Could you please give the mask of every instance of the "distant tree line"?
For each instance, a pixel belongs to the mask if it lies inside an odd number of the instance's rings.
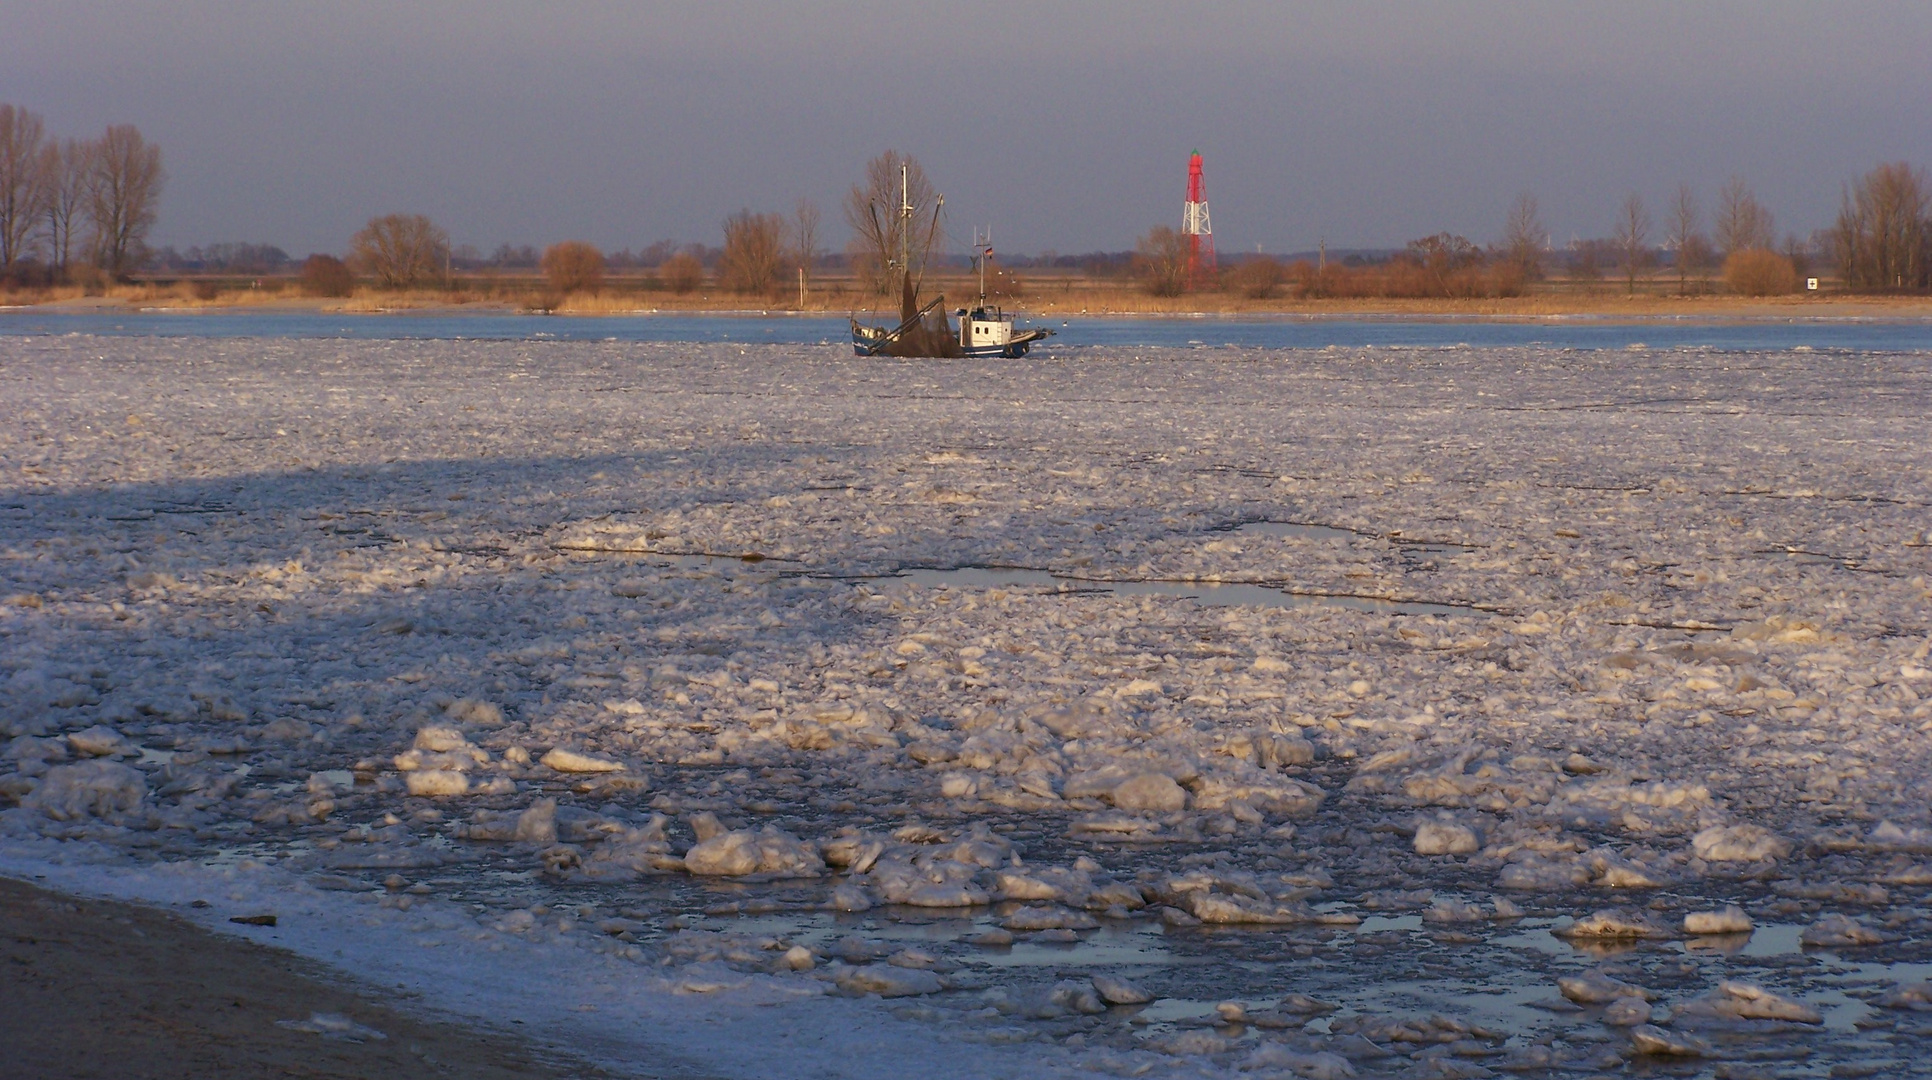
[[[203,246],[191,246],[184,251],[168,246],[154,251],[145,265],[159,270],[188,273],[244,274],[274,274],[286,270],[294,261],[283,249],[275,245],[247,243],[216,243]]]
[[[1618,205],[1608,237],[1573,240],[1565,249],[1553,249],[1534,195],[1522,194],[1510,206],[1499,242],[1485,248],[1450,232],[1419,239],[1399,250],[1349,253],[1336,259],[1283,261],[1266,255],[1234,256],[1214,287],[1258,300],[1289,288],[1299,297],[1455,298],[1516,296],[1555,271],[1589,286],[1616,272],[1629,294],[1667,268],[1680,296],[1711,290],[1713,271],[1734,294],[1758,296],[1792,292],[1819,267],[1835,268],[1847,290],[1862,292],[1906,292],[1932,289],[1932,187],[1923,171],[1904,162],[1881,165],[1846,186],[1836,225],[1804,239],[1788,234],[1779,242],[1773,216],[1742,179],[1734,177],[1720,189],[1706,232],[1703,208],[1690,185],[1680,185],[1658,223],[1639,194],[1630,193]],[[1158,226],[1142,236],[1134,252],[1042,257],[1033,263],[1083,269],[1096,276],[1116,276],[1125,265],[1153,295],[1177,295],[1186,290],[1186,237],[1171,226]]]
[[[1862,291],[1923,290],[1932,287],[1932,193],[1924,171],[1901,162],[1881,165],[1844,190],[1840,215],[1830,234],[1840,270],[1849,287]]]
[[[62,281],[84,276],[123,278],[149,256],[146,240],[153,225],[165,177],[159,148],[147,143],[133,125],[111,125],[95,140],[50,138],[38,113],[0,102],[0,280],[23,284]]]

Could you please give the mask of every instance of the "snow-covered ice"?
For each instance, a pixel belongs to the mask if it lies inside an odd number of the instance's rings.
[[[490,1020],[524,1009],[577,1048],[621,1068],[659,1052],[727,1075],[1478,1074],[1454,1069],[1633,1068],[1668,1057],[1919,1067],[1932,841],[1931,357],[1916,353],[1494,350],[1074,350],[1017,366],[857,361],[828,349],[617,343],[79,338],[0,338],[0,463],[0,866],[63,886],[184,904],[209,921],[283,905],[275,939],[327,961],[423,987],[431,1004]]]

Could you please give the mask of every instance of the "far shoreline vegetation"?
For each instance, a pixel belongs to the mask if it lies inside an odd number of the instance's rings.
[[[217,309],[274,307],[341,312],[454,309],[600,315],[734,311],[844,313],[893,306],[887,292],[902,237],[875,212],[907,166],[922,204],[936,192],[915,159],[890,150],[871,161],[842,207],[854,238],[843,253],[820,249],[817,205],[802,199],[790,214],[741,211],[723,221],[721,247],[661,241],[638,251],[604,252],[585,240],[564,240],[542,250],[504,244],[486,256],[418,213],[372,217],[343,254],[315,253],[299,261],[273,245],[238,243],[154,250],[147,246],[165,178],[159,149],[124,124],[91,141],[49,139],[37,114],[0,103],[0,307]],[[1741,178],[1725,184],[1708,216],[1689,185],[1680,185],[1659,221],[1635,192],[1617,206],[1610,236],[1554,247],[1531,194],[1514,199],[1497,242],[1485,245],[1445,231],[1394,249],[1338,249],[1280,255],[1230,252],[1210,274],[1190,262],[1187,238],[1171,226],[1153,226],[1131,251],[991,257],[987,275],[988,300],[1038,316],[1198,314],[1228,315],[1707,318],[1838,316],[1932,317],[1932,185],[1921,168],[1890,162],[1847,184],[1834,226],[1779,240],[1772,217]],[[942,236],[926,237],[912,272],[956,307],[979,290],[971,254],[949,255]]]

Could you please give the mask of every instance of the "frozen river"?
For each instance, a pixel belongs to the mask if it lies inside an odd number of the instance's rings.
[[[1305,324],[1228,324],[1157,347],[1072,340],[1029,363],[856,361],[835,347],[720,332],[710,342],[540,338],[519,321],[520,333],[192,335],[0,321],[0,738],[0,869],[70,888],[142,898],[423,994],[425,1001],[655,1076],[1040,1076],[1925,1075],[1932,1036],[1932,510],[1932,353],[1918,324],[1746,326],[1719,342],[1669,336],[1713,328],[1582,328],[1633,340],[1570,341],[1567,327],[1365,323],[1307,341]]]

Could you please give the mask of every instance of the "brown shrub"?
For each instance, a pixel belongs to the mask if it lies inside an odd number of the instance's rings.
[[[659,268],[659,275],[665,288],[676,294],[687,294],[696,290],[702,282],[704,274],[703,266],[699,259],[689,253],[679,253],[664,261]]]
[[[553,291],[565,294],[583,291],[592,291],[602,286],[605,268],[604,256],[597,248],[586,242],[573,240],[551,245],[543,254],[540,264]]]
[[[99,267],[91,263],[74,263],[67,268],[67,275],[70,283],[81,288],[85,296],[99,296],[104,294],[110,281],[109,275]]]
[[[349,267],[341,260],[333,256],[324,254],[312,254],[302,263],[299,280],[304,293],[317,297],[348,297],[353,290],[354,279]]]
[[[1736,293],[1747,296],[1781,295],[1795,291],[1797,283],[1795,267],[1790,259],[1773,251],[1755,248],[1736,252],[1727,258],[1724,267],[1724,276],[1727,286]]]
[[[1521,297],[1525,292],[1534,265],[1518,259],[1511,260],[1493,265],[1490,272],[1490,295],[1501,298]]]
[[[215,300],[220,292],[220,286],[217,281],[205,279],[197,279],[190,284],[191,295],[197,300],[205,302]]]
[[[1227,285],[1232,291],[1245,298],[1257,300],[1271,298],[1286,279],[1287,271],[1277,260],[1267,257],[1258,257],[1239,264],[1227,275]]]

